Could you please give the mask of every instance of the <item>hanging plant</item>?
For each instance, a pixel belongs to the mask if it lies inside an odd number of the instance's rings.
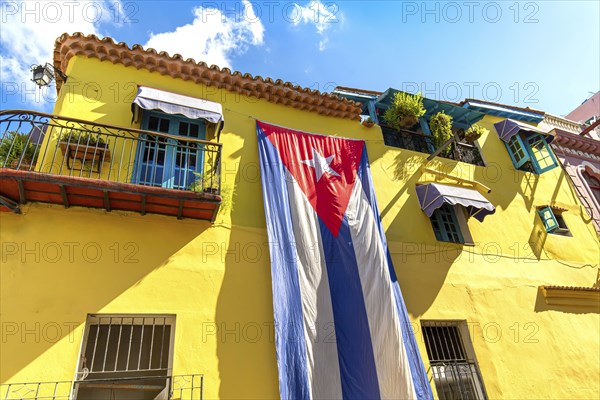
[[[432,116],[429,122],[430,127],[434,143],[436,149],[440,148],[443,144],[453,136],[452,127],[452,117],[448,115],[441,111]]]
[[[424,115],[426,111],[423,105],[423,96],[419,93],[414,95],[403,92],[398,92],[395,95],[391,106],[384,113],[383,117],[387,125],[395,129],[408,128],[414,126],[418,121],[420,117]]]
[[[467,143],[472,144],[484,134],[487,134],[489,131],[481,126],[477,124],[473,124],[475,125],[470,126],[465,133],[464,139]]]

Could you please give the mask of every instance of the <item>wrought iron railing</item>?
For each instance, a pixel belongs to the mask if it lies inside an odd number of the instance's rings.
[[[220,193],[221,144],[196,138],[115,126],[30,111],[7,110],[0,112],[0,167],[45,174],[69,176],[168,188],[187,191]]]
[[[117,399],[122,398],[124,393],[128,393],[126,398],[135,399],[158,398],[168,400],[198,400],[203,399],[204,383],[204,376],[200,374],[192,375],[156,376],[97,379],[89,379],[73,381],[16,383],[0,384],[0,400],[80,400],[90,398],[101,399]],[[133,391],[138,391],[139,395],[135,396]]]
[[[483,159],[479,150],[475,145],[473,145],[461,142],[453,142],[450,147],[448,153],[440,155],[443,157],[479,166],[485,166]]]
[[[482,400],[487,398],[476,363],[467,361],[446,361],[432,363],[429,371],[431,380],[435,383],[437,393],[440,400]]]
[[[401,148],[418,152],[429,154],[433,148],[433,142],[431,137],[408,130],[403,129],[401,130],[396,130],[389,127],[383,126],[381,127],[384,139],[384,143],[389,146]]]
[[[423,153],[430,154],[434,151],[435,147],[431,136],[404,129],[398,130],[385,126],[381,126],[385,144],[389,146],[410,150]],[[440,157],[447,158],[479,166],[485,166],[483,159],[479,150],[476,146],[462,142],[454,141],[447,150],[439,154]]]

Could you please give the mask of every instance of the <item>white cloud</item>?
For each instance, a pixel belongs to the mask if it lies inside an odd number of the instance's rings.
[[[113,0],[93,0],[65,1],[59,0],[50,2],[36,1],[3,1],[0,8],[0,21],[2,25],[2,33],[0,37],[2,48],[0,55],[0,73],[4,87],[18,85],[19,89],[18,97],[11,100],[32,103],[41,102],[40,106],[47,106],[48,96],[40,96],[36,91],[36,87],[30,80],[31,76],[30,67],[35,64],[52,63],[55,40],[66,31],[70,33],[79,32],[101,36],[98,27],[100,23],[112,21],[117,22],[123,15],[120,3]],[[121,10],[121,14],[115,11],[115,7]]]
[[[314,25],[318,34],[321,38],[318,46],[320,51],[324,51],[327,47],[329,40],[327,35],[327,31],[333,28],[340,20],[341,15],[336,3],[329,3],[325,5],[318,0],[313,0],[303,7],[296,3],[295,8],[297,14],[293,20],[294,25],[297,26],[303,24]]]
[[[249,1],[245,0],[242,3],[243,7],[237,15],[224,15],[219,9],[199,7],[193,9],[194,17],[192,23],[177,27],[174,31],[155,34],[153,32],[144,47],[150,47],[160,51],[167,51],[172,55],[177,53],[186,58],[192,58],[197,61],[203,61],[209,65],[215,64],[221,67],[231,67],[231,55],[244,53],[250,45],[258,46],[263,44],[264,27],[260,19],[256,16],[253,8]]]

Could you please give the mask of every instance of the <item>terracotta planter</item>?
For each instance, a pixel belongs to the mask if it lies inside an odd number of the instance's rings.
[[[372,121],[371,121],[364,120],[360,123],[364,126],[368,128],[372,128],[370,127],[374,126],[374,122]]]
[[[464,137],[464,139],[467,143],[472,144],[478,139],[481,137],[481,134],[475,134],[469,135],[471,134],[466,133]]]
[[[85,146],[85,144],[81,144],[64,142],[60,142],[59,146],[63,155],[67,160],[67,168],[72,169],[71,161],[78,160],[81,162],[90,161],[98,166],[96,172],[101,173],[102,163],[110,161],[110,151],[107,144],[100,144]]]
[[[417,118],[414,116],[408,116],[403,118],[399,121],[399,125],[404,128],[409,128],[413,126],[418,122],[418,118]]]

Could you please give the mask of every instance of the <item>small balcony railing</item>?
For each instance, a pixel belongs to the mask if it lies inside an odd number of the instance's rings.
[[[408,130],[403,129],[401,130],[396,130],[390,127],[382,126],[381,128],[383,133],[384,143],[389,146],[401,148],[418,152],[430,154],[431,150],[433,147],[433,141],[429,136]]]
[[[0,111],[0,168],[54,175],[66,176],[165,188],[186,191],[220,194],[221,144],[192,137],[175,135],[114,126],[30,111]]]
[[[432,154],[435,149],[431,136],[405,129],[398,130],[385,126],[381,126],[385,144],[389,146],[405,149],[428,154]],[[439,154],[440,157],[451,159],[479,166],[485,166],[480,151],[476,146],[461,142],[456,141],[451,143],[450,147],[445,151]]]
[[[128,378],[90,379],[75,381],[38,382],[0,384],[0,398],[4,400],[83,400],[89,398],[96,398],[117,399],[123,396],[123,392],[128,394],[126,398],[135,399],[158,398],[168,400],[203,400],[204,382],[204,376],[200,374],[192,375],[158,376],[151,376]],[[134,395],[137,390],[138,396]],[[159,393],[155,397],[155,392]]]
[[[450,146],[449,152],[447,154],[443,154],[440,156],[447,158],[479,166],[485,166],[483,159],[479,150],[476,146],[467,143],[459,142],[453,142]]]

